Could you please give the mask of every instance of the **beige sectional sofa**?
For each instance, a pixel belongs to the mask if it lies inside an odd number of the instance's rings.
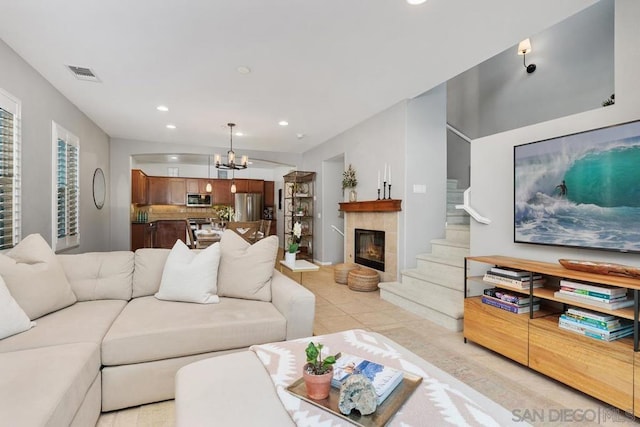
[[[24,332],[0,340],[0,426],[94,426],[101,411],[107,411],[174,398],[174,375],[179,368],[197,360],[245,349],[250,345],[298,338],[312,335],[315,299],[313,294],[274,269],[271,284],[271,301],[234,298],[221,296],[218,304],[200,304],[160,300],[153,296],[159,288],[165,262],[170,251],[162,249],[142,249],[135,252],[112,252],[57,256],[78,301],[69,306],[36,319],[37,326]]]

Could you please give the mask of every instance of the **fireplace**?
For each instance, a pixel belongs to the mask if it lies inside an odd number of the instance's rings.
[[[370,230],[355,228],[355,262],[358,264],[370,267],[383,272],[385,271],[385,232],[377,230]]]

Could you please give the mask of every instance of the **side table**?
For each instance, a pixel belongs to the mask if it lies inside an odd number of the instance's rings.
[[[302,273],[307,272],[312,272],[319,271],[319,266],[316,265],[305,260],[296,260],[295,264],[291,264],[281,259],[280,264],[280,272],[282,272],[283,267],[290,271],[294,273],[300,273],[299,283],[302,284]]]

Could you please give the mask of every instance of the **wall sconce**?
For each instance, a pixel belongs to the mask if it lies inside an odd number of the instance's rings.
[[[523,64],[526,70],[529,74],[533,73],[536,69],[536,65],[532,64],[526,65],[526,54],[531,52],[531,43],[529,37],[519,43],[518,48],[518,55],[523,55]]]

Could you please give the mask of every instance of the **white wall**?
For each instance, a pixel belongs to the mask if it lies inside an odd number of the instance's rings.
[[[416,255],[431,252],[430,240],[438,238],[444,238],[446,218],[447,139],[446,132],[446,84],[443,84],[408,102],[405,160],[405,189],[400,193],[404,195],[403,207],[404,227],[402,251],[405,255],[400,258],[398,264],[401,268],[416,267]],[[424,186],[425,193],[416,192],[413,186]],[[394,184],[392,188],[392,197],[400,189]]]
[[[341,188],[342,178],[342,174],[346,167],[343,154],[327,160],[322,162],[322,172],[319,176],[323,179],[322,192],[319,196],[323,202],[321,216],[315,215],[317,223],[324,225],[318,228],[321,234],[322,246],[322,253],[318,253],[314,254],[314,258],[328,264],[335,264],[342,263],[345,258],[345,238],[337,232],[330,226],[334,225],[340,231],[344,232],[345,228],[344,213],[338,210],[339,203],[343,201],[343,196]],[[318,221],[322,218],[322,222]]]
[[[110,156],[111,169],[110,192],[114,195],[111,206],[110,213],[111,224],[114,232],[110,234],[110,240],[111,250],[129,250],[130,246],[131,170],[132,160],[131,156],[139,154],[158,154],[170,152],[178,152],[188,154],[202,154],[203,146],[191,145],[166,144],[162,143],[115,138],[111,140],[111,149]],[[287,164],[297,165],[301,164],[301,155],[292,153],[265,152],[248,150],[243,153],[252,158],[258,158],[268,161],[279,162]],[[212,148],[222,150],[221,146]]]
[[[471,147],[471,180],[473,184],[471,203],[481,214],[493,220],[490,225],[471,224],[471,255],[500,254],[551,262],[555,262],[560,258],[591,259],[640,266],[640,254],[623,254],[604,251],[570,249],[513,243],[513,146],[529,142],[640,119],[640,84],[636,73],[640,65],[640,50],[637,45],[640,35],[640,28],[637,24],[640,14],[640,2],[633,0],[617,0],[615,4],[615,85],[616,101],[615,105],[585,112],[475,140]]]
[[[517,44],[450,80],[448,84],[449,89],[448,122],[473,139],[548,120],[598,108],[614,91],[614,0],[604,0],[537,34],[529,34],[533,50],[526,58],[527,64],[535,63],[538,70],[528,75],[523,65],[523,57],[517,54]]]
[[[86,116],[1,40],[0,42],[0,87],[22,101],[22,237],[39,232],[50,244],[52,237],[52,120],[76,135],[80,140],[80,246],[69,252],[105,251],[109,249],[110,222],[109,209],[111,202],[110,192],[107,191],[104,209],[98,210],[93,203],[92,182],[95,169],[99,167],[103,169],[107,182],[110,182],[109,145],[108,136]],[[89,86],[96,83],[77,81],[76,84]]]
[[[192,178],[218,178],[218,171],[213,164],[208,175],[207,169],[207,165],[203,165],[176,163],[146,163],[133,161],[133,167],[140,169],[150,176],[168,176],[168,167],[179,167],[179,172],[178,176]],[[236,171],[235,178],[250,179],[259,179],[273,181],[276,176],[273,168],[261,168],[249,166],[246,170]],[[231,179],[230,172],[226,178]]]

